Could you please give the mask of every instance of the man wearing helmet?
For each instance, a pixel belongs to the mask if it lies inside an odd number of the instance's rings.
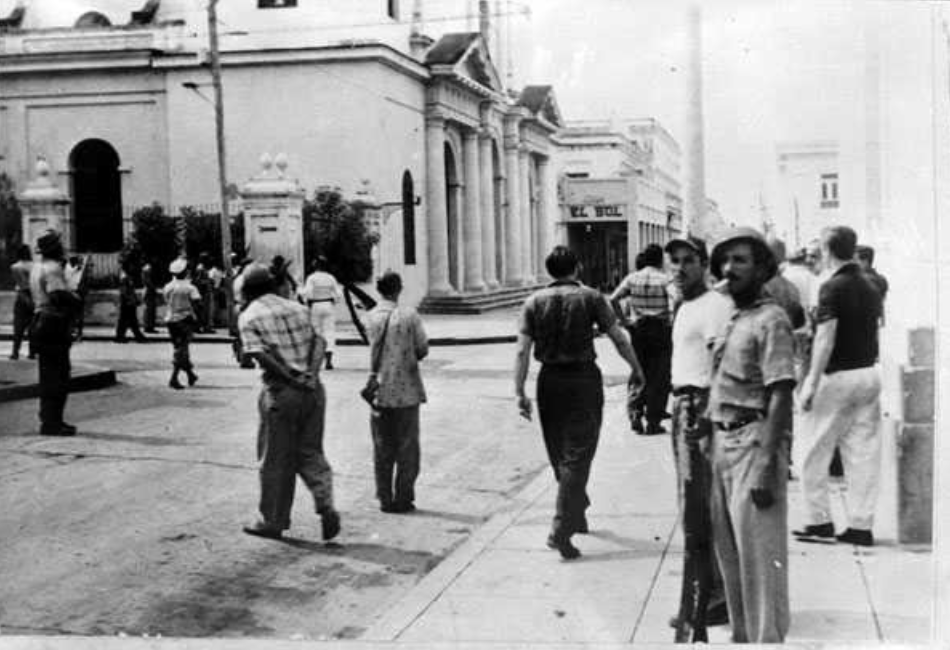
[[[711,511],[715,552],[723,577],[734,643],[782,643],[789,625],[787,523],[787,484],[793,389],[795,382],[792,328],[786,313],[762,289],[778,270],[774,255],[761,235],[751,228],[737,228],[726,235],[712,250],[711,269],[714,276],[724,282],[737,308],[714,351],[708,414],[713,425]]]

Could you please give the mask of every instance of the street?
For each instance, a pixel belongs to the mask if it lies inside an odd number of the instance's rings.
[[[355,638],[489,517],[505,507],[522,487],[546,467],[538,426],[518,419],[511,396],[512,345],[435,347],[423,366],[430,401],[422,410],[423,467],[418,487],[417,512],[404,516],[379,513],[374,495],[368,411],[358,395],[368,366],[365,347],[339,348],[337,370],[323,373],[328,396],[326,451],[334,470],[337,505],[343,515],[343,531],[334,543],[324,545],[310,496],[299,482],[291,529],[282,543],[242,535],[241,525],[255,520],[258,489],[255,458],[257,371],[237,369],[227,345],[194,345],[193,355],[200,380],[195,388],[178,392],[166,387],[170,346],[160,343],[122,345],[84,342],[74,347],[73,360],[113,368],[121,383],[111,389],[71,395],[66,418],[79,426],[80,434],[70,440],[35,436],[36,400],[0,403],[0,500],[5,506],[0,517],[0,575],[0,625],[4,634],[65,634],[312,638]],[[603,355],[609,384],[620,382],[619,361],[609,351]]]

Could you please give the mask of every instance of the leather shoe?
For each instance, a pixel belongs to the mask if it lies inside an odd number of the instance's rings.
[[[557,539],[553,533],[547,537],[546,545],[550,548],[558,551],[563,559],[568,560],[572,560],[581,556],[580,550],[571,543],[569,539]]]
[[[663,435],[668,432],[659,424],[655,423],[648,424],[646,429],[641,435],[653,436],[654,435]]]
[[[811,525],[806,525],[802,530],[793,530],[792,534],[799,538],[814,538],[831,539],[835,537],[834,527],[832,523],[823,523],[825,524]]]
[[[869,547],[874,545],[873,535],[870,529],[857,529],[848,527],[842,534],[836,536],[837,541],[850,544]]]
[[[63,437],[74,436],[77,432],[77,427],[63,423],[56,425],[41,425],[40,431],[40,435],[49,436],[56,436]]]
[[[321,519],[322,536],[323,540],[328,541],[337,536],[341,529],[341,522],[339,513],[330,507],[320,513]]]
[[[279,539],[283,536],[281,530],[269,527],[262,523],[259,522],[253,525],[243,527],[243,532],[250,535],[270,539]]]

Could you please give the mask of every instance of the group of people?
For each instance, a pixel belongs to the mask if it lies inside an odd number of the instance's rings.
[[[670,418],[685,550],[679,613],[671,619],[677,642],[707,641],[707,625],[731,623],[733,642],[783,642],[789,625],[787,492],[794,435],[808,520],[792,535],[803,541],[830,541],[865,546],[874,544],[872,531],[880,462],[878,344],[887,281],[873,269],[873,249],[858,246],[854,230],[839,226],[825,229],[813,250],[799,252],[786,265],[783,244],[747,227],[732,230],[708,252],[704,241],[689,236],[647,247],[638,258],[638,269],[623,279],[609,299],[580,283],[577,257],[566,247],[556,247],[545,263],[554,283],[530,296],[521,311],[514,390],[522,417],[531,418],[531,402],[524,389],[532,349],[541,366],[537,381],[537,408],[545,443],[558,488],[548,545],[569,560],[581,555],[571,536],[588,532],[586,486],[601,424],[603,390],[593,345],[596,332],[605,333],[631,368],[627,405],[633,432],[643,435],[665,434],[661,421]],[[828,471],[836,448],[840,449],[847,486],[849,526],[837,536],[829,508]],[[626,318],[629,336],[620,326]],[[806,275],[797,272],[810,262]]]

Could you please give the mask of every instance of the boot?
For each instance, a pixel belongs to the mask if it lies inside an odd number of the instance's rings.
[[[332,361],[333,352],[325,352],[325,370],[332,370],[334,367]]]
[[[187,372],[187,379],[189,387],[194,386],[198,379],[198,377],[190,368]]]
[[[178,369],[175,369],[168,383],[169,387],[177,390],[181,390],[185,388],[180,382],[178,377],[179,371]]]

